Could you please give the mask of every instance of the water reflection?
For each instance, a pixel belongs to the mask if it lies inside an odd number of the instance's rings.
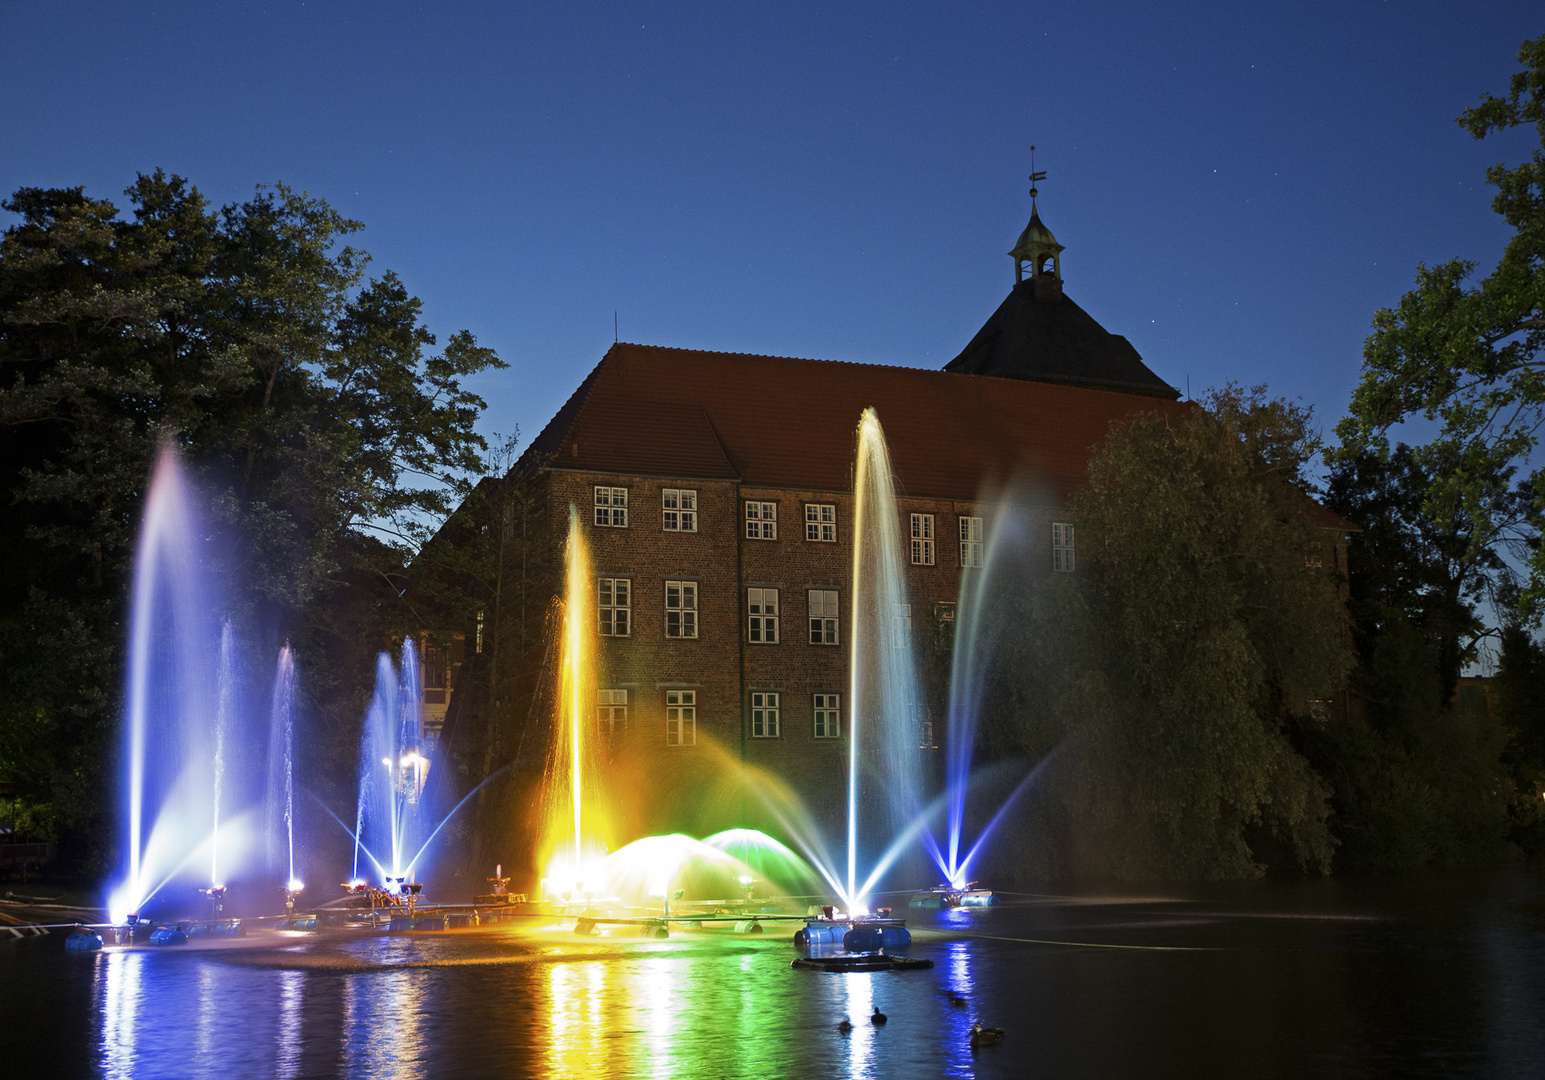
[[[874,1075],[875,1043],[876,1029],[871,1020],[874,1005],[873,986],[874,975],[870,973],[847,973],[840,976],[844,997],[844,1010],[853,1026],[848,1038],[848,1074],[854,1077],[869,1077]]]
[[[99,997],[103,1074],[111,1080],[133,1078],[136,1053],[136,1038],[142,991],[142,974],[147,957],[140,953],[107,952],[99,956],[97,970],[101,986]]]
[[[545,1076],[558,1078],[606,1075],[605,1049],[608,1030],[611,1026],[606,1015],[606,992],[609,964],[599,961],[550,964],[546,972],[547,1008],[545,1013],[547,1034]]]
[[[91,1074],[137,1080],[197,1076],[622,1076],[1003,1077],[1023,1075],[1029,1063],[1047,1076],[1161,1075],[1184,1062],[1191,1075],[1290,1077],[1306,1075],[1528,1075],[1545,1054],[1545,876],[1355,888],[1336,884],[1230,891],[1188,902],[1187,919],[1156,918],[1152,903],[1111,898],[996,908],[970,928],[940,914],[913,915],[914,953],[934,960],[933,971],[835,974],[795,970],[787,938],[684,932],[662,941],[491,933],[401,939],[324,937],[284,943],[71,955],[21,943],[0,948],[0,987],[12,990],[0,1028],[0,1060],[14,1073]],[[1008,1030],[1007,1044],[971,1053],[967,1032],[973,1019]],[[883,1029],[868,1023],[876,1004],[891,1017]],[[846,1036],[836,1029],[845,1015],[855,1026]]]
[[[703,1012],[691,992],[682,986],[682,965],[671,957],[661,955],[641,962],[632,980],[643,1050],[638,1063],[648,1076],[669,1077],[675,1073],[677,1046],[675,1037],[683,1015],[701,1016]]]
[[[420,970],[406,969],[345,976],[344,981],[344,1027],[341,1054],[342,1071],[347,1075],[377,1080],[406,1080],[427,1075],[427,1050],[421,1030],[426,973]]]
[[[285,1080],[299,1077],[302,1051],[301,1027],[303,994],[305,978],[300,971],[282,971],[277,973],[279,1014],[278,1030],[275,1045],[276,1060],[274,1074]]]
[[[946,1076],[975,1076],[975,1067],[969,1043],[969,1031],[979,1007],[975,995],[976,988],[972,976],[972,953],[969,942],[955,941],[946,946],[945,958],[939,965],[949,976],[942,986],[946,993],[963,997],[967,1003],[965,1007],[956,1007],[948,997],[941,1003],[945,1011],[942,1023],[946,1063]]]

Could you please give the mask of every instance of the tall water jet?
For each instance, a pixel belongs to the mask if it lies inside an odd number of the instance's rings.
[[[217,706],[214,736],[213,771],[210,885],[216,887],[222,886],[219,862],[220,849],[221,801],[225,786],[225,763],[227,747],[237,707],[237,692],[238,674],[234,629],[227,619],[222,625],[217,680]]]
[[[574,856],[576,868],[581,865],[583,828],[583,755],[582,722],[586,677],[592,666],[586,663],[585,648],[587,626],[581,616],[587,613],[590,576],[589,560],[580,529],[577,506],[571,505],[569,537],[566,546],[565,618],[564,627],[565,646],[563,667],[564,699],[567,715],[570,746],[570,790],[574,830]]]
[[[850,683],[848,807],[847,903],[857,906],[873,882],[858,880],[857,865],[860,852],[860,804],[882,807],[880,823],[891,834],[916,818],[922,807],[918,720],[921,701],[909,637],[904,631],[910,613],[903,570],[903,544],[888,449],[878,416],[872,408],[865,410],[858,427],[855,490]],[[861,788],[865,786],[865,762],[873,798],[861,799]]]
[[[268,844],[268,863],[271,870],[284,870],[286,888],[293,890],[299,885],[295,865],[294,820],[294,781],[295,665],[292,651],[287,642],[280,651],[276,667],[270,708],[265,831]]]
[[[589,554],[578,509],[571,504],[568,535],[565,546],[565,578],[558,638],[559,649],[552,743],[546,778],[545,851],[541,862],[550,888],[572,892],[582,889],[594,860],[605,846],[605,816],[597,805],[593,740],[587,736],[596,689],[595,659],[592,643],[596,630],[597,612]]]
[[[124,873],[108,903],[115,920],[141,908],[207,842],[214,783],[211,717],[219,716],[218,656],[211,644],[222,639],[200,551],[202,532],[174,447],[168,442],[161,448],[150,485],[134,564],[123,732]]]

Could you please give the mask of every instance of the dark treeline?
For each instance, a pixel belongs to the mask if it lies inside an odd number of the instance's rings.
[[[368,257],[342,241],[360,228],[318,199],[276,186],[243,203],[214,208],[186,180],[157,171],[128,188],[129,214],[78,189],[20,189],[3,206],[19,219],[0,239],[0,481],[7,525],[0,533],[0,779],[22,839],[59,840],[64,864],[99,875],[111,858],[116,753],[130,569],[145,489],[159,443],[168,439],[180,449],[208,508],[207,556],[253,652],[270,656],[286,638],[296,647],[308,726],[303,781],[326,798],[336,797],[355,771],[359,722],[377,650],[424,626],[423,616],[402,599],[412,554],[463,497],[487,447],[473,428],[484,403],[462,387],[463,378],[502,363],[467,332],[454,333],[438,351],[413,298],[394,274],[367,277]]]

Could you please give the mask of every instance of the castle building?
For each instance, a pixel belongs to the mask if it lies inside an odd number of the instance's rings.
[[[1012,252],[1017,278],[1007,297],[957,357],[938,370],[702,351],[620,343],[613,346],[527,450],[556,545],[573,506],[581,515],[595,579],[597,688],[591,724],[624,777],[610,795],[650,828],[692,828],[691,804],[714,788],[721,752],[779,777],[820,817],[836,820],[845,778],[856,426],[864,409],[874,407],[887,435],[895,481],[910,604],[895,614],[897,632],[919,634],[951,622],[964,572],[979,564],[994,507],[981,500],[999,484],[1020,479],[1019,509],[1033,522],[1035,570],[1045,574],[1077,572],[1080,542],[1065,507],[1085,479],[1088,459],[1114,422],[1139,411],[1184,416],[1192,406],[1147,367],[1126,338],[1108,332],[1064,293],[1058,243],[1035,212]],[[920,753],[937,741],[926,708],[917,716]]]

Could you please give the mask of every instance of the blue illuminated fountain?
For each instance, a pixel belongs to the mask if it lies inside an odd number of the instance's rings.
[[[390,892],[398,892],[402,885],[420,880],[427,848],[447,818],[432,804],[435,788],[427,783],[434,756],[423,729],[418,650],[411,638],[404,641],[397,666],[386,652],[378,655],[375,688],[362,733],[358,797],[354,835],[353,881],[361,882],[362,858],[372,867]]]
[[[121,875],[108,900],[111,917],[118,923],[174,889],[178,904],[195,888],[209,896],[217,911],[229,878],[260,871],[266,817],[271,845],[277,842],[272,822],[284,822],[289,881],[297,881],[293,855],[292,704],[293,664],[282,657],[272,705],[273,724],[283,730],[283,748],[272,748],[284,765],[284,778],[274,770],[231,768],[235,762],[261,759],[272,739],[246,666],[237,629],[219,614],[226,606],[207,569],[208,531],[201,523],[175,450],[169,443],[160,451],[148,493],[133,576],[123,732]],[[273,804],[281,798],[287,808],[277,813]]]

